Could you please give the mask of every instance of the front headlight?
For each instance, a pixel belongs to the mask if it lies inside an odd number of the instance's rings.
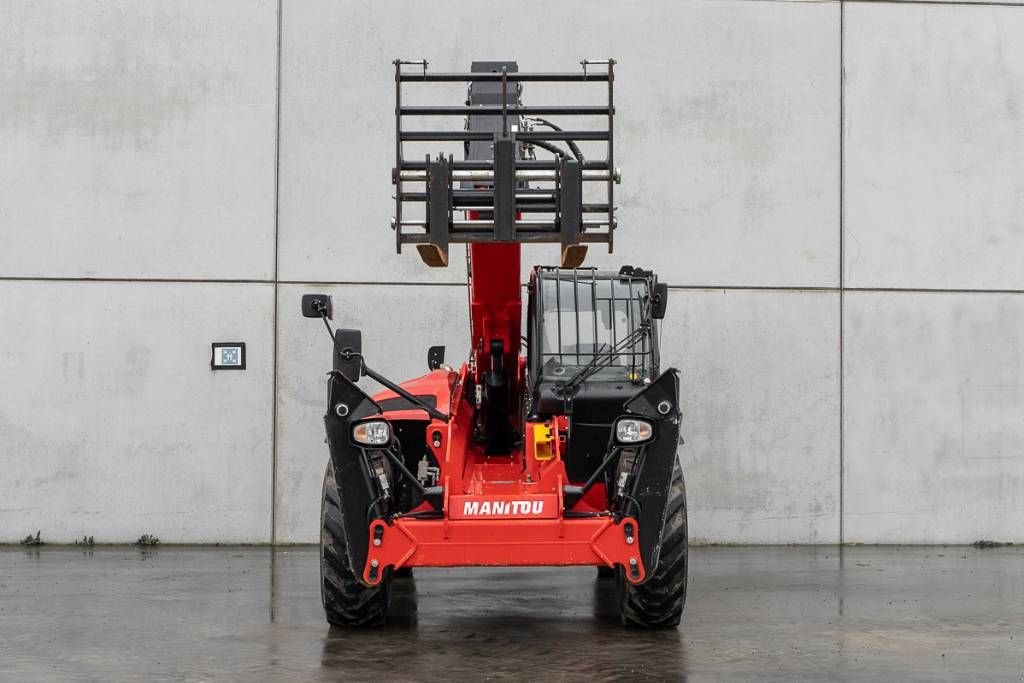
[[[388,422],[384,420],[372,420],[355,424],[352,430],[352,437],[355,442],[364,446],[377,447],[387,446],[391,441],[390,426]]]
[[[615,425],[615,439],[617,443],[627,445],[633,445],[645,443],[653,438],[653,425],[649,422],[645,420],[633,418],[620,418]]]

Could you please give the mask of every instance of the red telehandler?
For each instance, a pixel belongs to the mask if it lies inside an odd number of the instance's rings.
[[[397,248],[413,243],[427,266],[447,267],[450,243],[467,243],[471,354],[458,370],[445,365],[443,346],[428,351],[428,375],[396,384],[369,366],[359,330],[331,329],[332,301],[324,294],[303,295],[303,315],[322,319],[334,341],[325,422],[330,455],[323,484],[321,548],[322,600],[332,626],[373,626],[385,623],[392,581],[414,567],[595,565],[599,576],[616,580],[621,622],[642,627],[675,627],[681,619],[687,585],[687,534],[685,488],[677,456],[680,422],[678,372],[660,369],[658,323],[665,313],[668,289],[651,271],[627,266],[614,273],[581,266],[589,243],[612,245],[615,228],[614,186],[619,180],[613,157],[614,60],[584,61],[578,73],[522,73],[515,62],[474,62],[469,73],[431,73],[426,62],[396,61],[395,231]],[[522,317],[521,243],[560,243],[560,267],[534,267],[527,288],[527,313]],[[547,92],[600,88],[587,99],[601,105],[526,106],[522,100],[523,84],[540,83]],[[407,89],[417,88],[415,101],[425,101],[424,88],[469,84],[465,105],[422,106],[403,103]],[[416,143],[459,145],[462,159],[449,152],[410,158],[406,151]],[[356,385],[365,375],[387,388],[371,397]],[[546,117],[561,117],[578,123],[562,127]],[[416,128],[411,124],[436,121],[453,123]]]

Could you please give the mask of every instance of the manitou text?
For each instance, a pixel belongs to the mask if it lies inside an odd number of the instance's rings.
[[[525,500],[517,501],[465,501],[463,507],[463,516],[489,516],[512,515],[542,515],[544,510],[544,500],[531,501]]]

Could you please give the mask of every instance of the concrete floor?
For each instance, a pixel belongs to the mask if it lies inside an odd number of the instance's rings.
[[[313,548],[166,547],[148,551],[134,548],[0,547],[0,678],[7,680],[92,679],[112,680],[203,679],[471,680],[484,678],[598,680],[647,678],[660,679],[979,679],[1024,680],[1024,548],[898,547],[796,547],[696,548],[692,553],[690,595],[682,627],[670,632],[625,631],[615,621],[613,587],[588,568],[419,570],[397,588],[391,629],[365,632],[330,631],[323,620],[317,584],[317,551]]]

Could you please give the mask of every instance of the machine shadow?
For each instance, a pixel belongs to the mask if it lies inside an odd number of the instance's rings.
[[[570,605],[549,603],[542,595],[519,595],[520,599],[537,610],[493,605],[481,610],[459,604],[459,595],[452,595],[447,609],[419,617],[415,579],[395,580],[388,626],[382,629],[330,629],[323,642],[321,666],[333,676],[357,676],[361,678],[408,679],[443,677],[452,680],[486,677],[540,679],[554,676],[598,680],[607,680],[646,677],[677,680],[685,677],[685,646],[680,629],[660,630],[627,629],[619,623],[614,579],[593,579],[591,610],[573,610]],[[432,594],[435,605],[439,595]]]

